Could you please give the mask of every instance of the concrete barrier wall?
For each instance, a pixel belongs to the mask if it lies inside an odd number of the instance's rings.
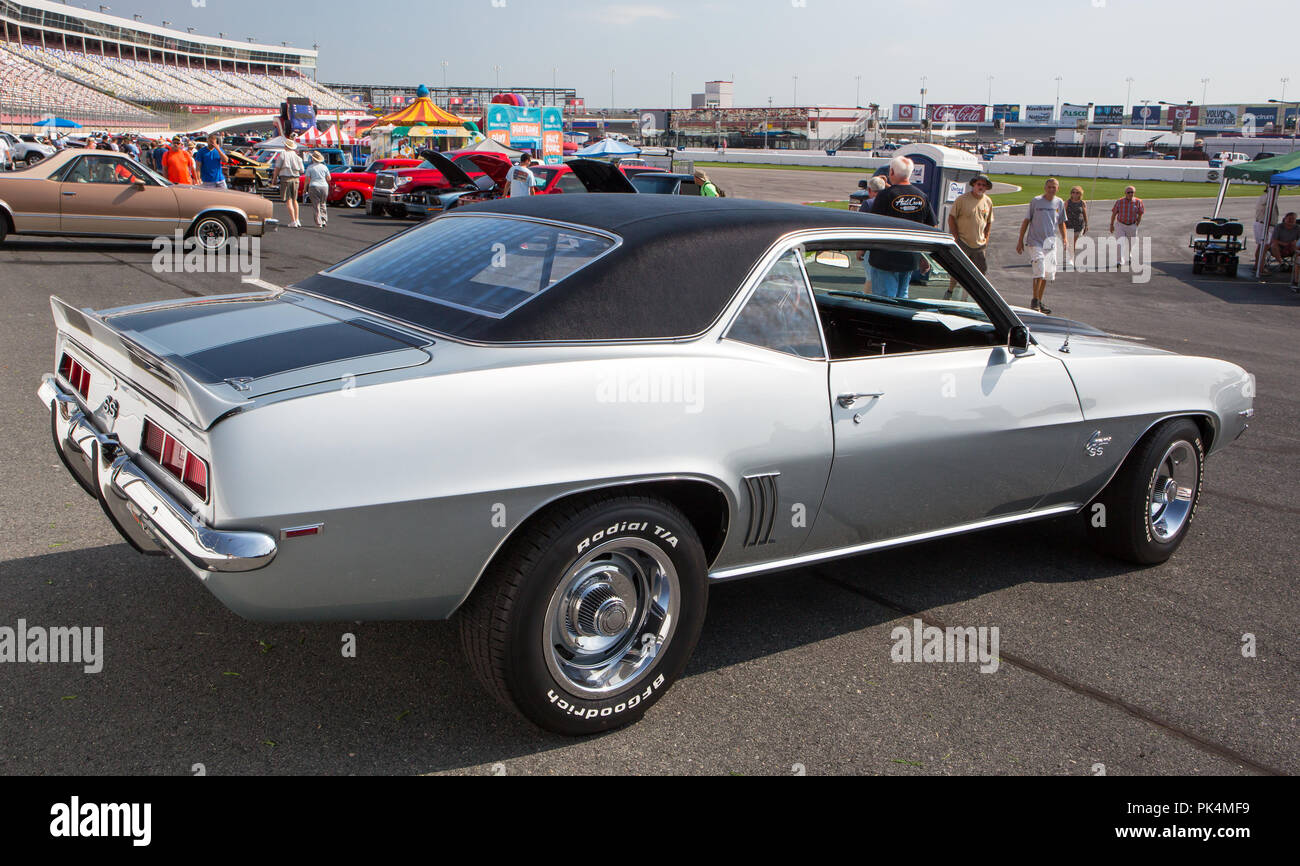
[[[1201,182],[1222,180],[1222,169],[1209,169],[1208,163],[1147,160],[1095,160],[1043,157],[1017,157],[999,156],[983,163],[988,173],[1091,178]],[[838,154],[829,157],[824,151],[753,150],[728,150],[720,153],[711,149],[697,148],[677,151],[680,155],[698,161],[707,161],[741,165],[748,163],[764,163],[794,166],[857,168],[867,174],[888,163],[890,157],[870,157],[859,154]],[[663,152],[657,148],[646,148],[646,154]]]

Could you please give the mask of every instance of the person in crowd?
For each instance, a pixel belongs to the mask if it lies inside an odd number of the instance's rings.
[[[905,219],[934,227],[937,223],[937,218],[931,205],[924,193],[910,183],[913,161],[900,155],[889,163],[889,186],[878,194],[872,204],[871,213]],[[870,251],[868,262],[873,293],[880,296],[907,299],[912,276],[917,270],[928,271],[929,263],[924,257],[909,251],[875,249]]]
[[[1088,226],[1088,210],[1083,188],[1077,185],[1071,188],[1069,197],[1066,202],[1066,227],[1069,232],[1064,252],[1064,269],[1072,270],[1078,239],[1086,234]]]
[[[508,193],[509,197],[527,196],[531,195],[535,180],[535,176],[530,167],[533,161],[531,153],[525,152],[521,157],[518,164],[511,168],[508,175],[509,189]]]
[[[869,179],[866,186],[867,199],[860,204],[860,212],[872,212],[875,201],[881,192],[888,186],[888,182],[885,177],[877,175]]]
[[[187,185],[191,184],[193,180],[190,170],[190,157],[183,147],[181,139],[178,135],[172,139],[170,147],[162,158],[163,169],[169,181],[176,184]]]
[[[1125,188],[1123,197],[1116,201],[1112,209],[1110,232],[1118,238],[1119,267],[1127,267],[1130,248],[1137,244],[1137,231],[1144,214],[1144,205],[1141,199],[1136,196],[1135,188],[1131,185]]]
[[[10,146],[6,138],[0,137],[0,171],[6,171],[10,169],[12,159]]]
[[[709,178],[706,172],[702,169],[696,168],[694,171],[694,178],[700,189],[699,195],[709,197],[719,197],[719,191],[717,187]]]
[[[134,159],[139,160],[141,156],[141,150],[134,138],[123,138],[124,150]]]
[[[302,157],[298,154],[296,141],[291,137],[285,141],[285,146],[272,160],[271,177],[278,182],[282,200],[286,205],[290,218],[289,227],[300,227],[298,199],[300,178],[305,169]]]
[[[1052,312],[1042,303],[1047,282],[1054,280],[1058,262],[1058,253],[1065,243],[1065,230],[1066,210],[1064,202],[1057,196],[1059,181],[1055,178],[1048,178],[1044,184],[1044,193],[1031,200],[1021,226],[1016,248],[1017,253],[1023,255],[1029,249],[1033,287],[1031,309],[1047,314]]]
[[[312,152],[310,162],[306,168],[306,175],[308,186],[308,201],[316,207],[316,223],[319,228],[324,228],[328,222],[328,206],[327,202],[329,193],[330,173],[323,156],[320,151]]]
[[[166,173],[166,167],[164,164],[164,159],[168,151],[161,138],[155,147],[151,149],[150,153],[153,164],[152,168],[161,173]]]
[[[1285,257],[1293,257],[1296,253],[1297,242],[1300,238],[1300,223],[1297,223],[1297,217],[1295,212],[1288,212],[1283,219],[1275,228],[1272,233],[1269,249],[1274,258],[1280,263]]]
[[[205,146],[197,151],[195,158],[199,168],[199,176],[202,187],[208,189],[226,189],[227,185],[223,165],[229,161],[219,145],[219,137],[215,134],[211,134],[208,138]]]
[[[987,273],[987,261],[986,254],[994,218],[993,205],[988,193],[992,188],[992,180],[980,173],[969,182],[969,191],[956,198],[949,212],[948,227],[958,246],[982,273]],[[944,297],[948,300],[952,297],[955,281],[951,279]]]

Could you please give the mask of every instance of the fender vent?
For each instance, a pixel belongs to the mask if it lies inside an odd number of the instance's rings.
[[[777,480],[780,472],[760,475],[745,476],[744,480],[747,488],[750,507],[750,516],[744,546],[748,547],[764,545],[772,542],[772,538],[778,499]]]

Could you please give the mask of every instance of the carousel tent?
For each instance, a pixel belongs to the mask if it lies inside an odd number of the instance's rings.
[[[428,95],[427,87],[421,86],[417,91],[417,98],[410,104],[397,111],[379,118],[374,126],[405,126],[460,127],[463,122],[460,118],[438,107]]]

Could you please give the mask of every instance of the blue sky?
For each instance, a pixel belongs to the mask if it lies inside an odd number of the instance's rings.
[[[321,47],[320,80],[396,84],[441,84],[445,59],[449,83],[492,86],[500,73],[501,87],[550,84],[576,87],[591,108],[610,105],[611,68],[618,107],[662,108],[669,100],[670,73],[675,73],[675,103],[680,107],[710,79],[734,79],[738,105],[790,104],[796,90],[801,104],[854,105],[860,76],[861,100],[888,104],[919,101],[922,74],[927,77],[927,102],[986,103],[991,83],[993,102],[1053,103],[1060,74],[1062,102],[1124,103],[1128,77],[1133,77],[1132,100],[1202,101],[1202,78],[1209,78],[1208,102],[1260,101],[1279,96],[1296,51],[1251,25],[1227,25],[1233,6],[1218,0],[966,0],[914,0],[892,4],[862,0],[699,0],[695,2],[606,2],[602,0],[444,0],[371,3],[315,0],[109,0],[114,14],[197,28],[197,32]],[[1295,22],[1295,6],[1272,0],[1256,0],[1234,7],[1249,12],[1251,21]],[[1299,73],[1285,95],[1300,99]],[[92,0],[74,0],[73,5],[96,8]]]

